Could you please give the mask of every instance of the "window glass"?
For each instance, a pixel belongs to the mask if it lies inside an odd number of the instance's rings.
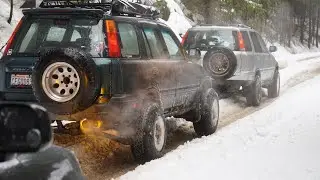
[[[140,55],[137,35],[135,29],[133,25],[126,23],[118,23],[118,28],[120,36],[121,42],[121,49],[122,57],[140,57]]]
[[[76,30],[74,30],[71,38],[71,42],[75,42],[77,39],[81,38],[81,37],[80,33]]]
[[[32,24],[29,29],[25,36],[25,37],[21,43],[20,47],[19,52],[23,52],[27,50],[26,49],[28,45],[31,46],[35,46],[35,39],[34,41],[35,36],[35,32],[36,32],[38,28],[38,24]]]
[[[149,57],[151,57],[151,52],[150,47],[146,38],[145,34],[143,32],[143,37],[146,50],[148,58]]]
[[[102,21],[92,18],[82,17],[77,16],[69,19],[48,19],[44,17],[33,17],[28,19],[22,26],[21,32],[17,35],[17,39],[14,46],[13,53],[20,53],[33,54],[37,52],[42,48],[47,47],[53,47],[70,46],[80,48],[94,57],[101,57],[103,53],[104,47],[104,35],[102,29]]]
[[[266,48],[266,44],[260,35],[256,33],[257,36],[259,41],[262,48],[262,52],[267,53],[268,51],[267,46]]]
[[[248,51],[252,51],[252,48],[250,39],[247,31],[241,31],[242,36],[244,40],[245,46],[245,50]]]
[[[165,55],[164,48],[159,37],[156,32],[155,29],[151,28],[144,28],[144,32],[145,34],[150,47],[153,59],[154,58],[166,58]]]
[[[255,32],[250,32],[250,35],[252,39],[255,50],[255,52],[260,53],[262,53],[262,51],[263,53],[262,48],[259,41],[257,36]]]
[[[162,30],[162,35],[166,44],[169,54],[171,58],[181,58],[181,53],[179,47],[179,46],[174,40],[170,33],[168,31]]]
[[[66,31],[66,29],[65,28],[55,27],[51,27],[49,31],[47,36],[46,41],[52,41],[61,42],[63,39],[64,35]]]
[[[202,51],[206,51],[212,47],[224,47],[228,48],[232,50],[238,50],[237,41],[236,43],[237,38],[236,37],[237,33],[235,33],[231,30],[219,29],[213,29],[209,30],[195,31],[190,31],[188,37],[186,44],[186,45],[189,49],[193,49],[198,48]]]

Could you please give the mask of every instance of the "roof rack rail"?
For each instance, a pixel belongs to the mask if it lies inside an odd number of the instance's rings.
[[[244,28],[248,28],[252,29],[253,28],[244,24],[237,24],[236,26]]]
[[[195,24],[194,27],[197,26],[216,26],[213,24]]]
[[[242,24],[230,24],[224,23],[221,23],[217,24],[197,24],[192,27],[201,26],[231,26],[235,27],[248,28],[252,29],[252,27]]]
[[[40,3],[39,8],[79,8],[96,9],[100,9],[104,11],[106,15],[131,16],[149,18],[154,19],[158,19],[160,16],[160,11],[154,7],[140,4],[139,3],[129,2],[126,0],[44,0]],[[27,6],[23,6],[23,8],[34,8],[35,4],[36,3],[30,3],[33,5]],[[36,1],[34,0],[26,0],[29,1]]]

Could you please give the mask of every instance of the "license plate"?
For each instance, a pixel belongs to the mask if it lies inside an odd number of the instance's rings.
[[[31,86],[31,75],[26,75],[12,74],[11,76],[11,80],[10,85],[13,86]]]

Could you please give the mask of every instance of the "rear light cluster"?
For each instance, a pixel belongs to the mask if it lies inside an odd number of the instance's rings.
[[[106,20],[106,24],[105,22],[106,28],[106,34],[108,45],[108,56],[112,58],[120,58],[121,56],[120,42],[119,41],[118,33],[115,21],[113,20]]]
[[[241,51],[245,51],[245,45],[243,37],[241,32],[238,32],[238,40],[239,44],[238,44],[240,52]]]
[[[9,50],[11,47],[15,38],[17,32],[20,28],[22,24],[22,19],[21,19],[14,30],[9,39],[7,43],[6,47],[4,51],[3,56],[10,55],[11,55],[12,52],[9,52]]]
[[[188,36],[188,30],[182,38],[182,41],[181,43],[183,46]]]

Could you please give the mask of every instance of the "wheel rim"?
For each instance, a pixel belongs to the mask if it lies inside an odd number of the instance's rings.
[[[230,66],[230,62],[228,58],[225,54],[219,53],[213,55],[209,62],[209,65],[210,71],[216,74],[222,74],[226,73],[228,69]]]
[[[260,77],[257,78],[256,86],[256,90],[258,97],[257,96],[258,100],[257,98],[258,102],[260,102],[262,98],[262,90]]]
[[[277,96],[280,92],[280,76],[278,74],[277,79]]]
[[[165,126],[163,118],[160,116],[158,116],[157,119],[154,124],[154,130],[153,134],[154,136],[154,140],[155,148],[159,151],[161,151],[163,149],[165,138]]]
[[[65,102],[69,101],[75,97],[79,91],[80,87],[80,78],[78,73],[75,69],[74,67],[67,63],[63,62],[56,62],[47,67],[44,72],[42,78],[42,86],[45,93],[49,98],[57,102]]]
[[[216,100],[214,100],[212,105],[211,112],[211,117],[212,123],[215,127],[216,126],[218,122],[218,118],[219,108],[218,101]]]

